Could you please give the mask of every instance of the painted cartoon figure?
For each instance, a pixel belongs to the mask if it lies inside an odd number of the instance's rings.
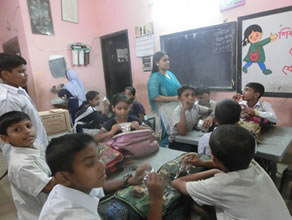
[[[273,72],[269,69],[267,69],[264,63],[265,61],[265,55],[264,51],[263,46],[271,42],[276,40],[278,36],[277,34],[273,34],[271,33],[269,37],[263,40],[261,40],[263,34],[262,33],[262,29],[259,25],[255,24],[252,25],[248,27],[247,27],[244,33],[243,46],[245,46],[249,43],[250,43],[250,47],[247,54],[243,60],[247,62],[243,67],[242,70],[245,73],[249,72],[248,71],[248,67],[252,65],[253,63],[257,63],[262,71],[265,75],[271,74]]]

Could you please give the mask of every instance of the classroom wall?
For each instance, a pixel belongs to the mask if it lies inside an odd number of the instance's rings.
[[[102,96],[105,92],[105,88],[100,45],[100,37],[109,34],[123,30],[128,30],[131,63],[133,83],[137,90],[137,98],[145,106],[147,113],[150,113],[147,90],[147,83],[150,73],[146,73],[142,71],[142,59],[135,56],[135,26],[143,24],[150,21],[154,21],[155,42],[157,51],[160,47],[160,35],[222,23],[224,20],[233,21],[239,16],[291,5],[291,0],[283,0],[279,1],[269,0],[246,0],[244,5],[221,13],[219,9],[219,3],[213,0],[198,1],[186,0],[180,0],[180,6],[172,4],[176,1],[162,0],[125,0],[121,1],[111,0],[93,0],[79,1],[79,24],[68,23],[61,20],[61,5],[60,1],[50,1],[55,35],[53,36],[36,35],[31,33],[30,23],[27,5],[27,1],[19,0],[2,1],[0,9],[1,16],[0,21],[0,42],[4,42],[18,34],[20,43],[22,55],[29,61],[28,70],[30,74],[29,86],[29,90],[39,110],[45,110],[51,108],[49,100],[56,96],[49,92],[50,86],[62,83],[66,83],[66,79],[54,79],[49,72],[48,61],[49,55],[64,55],[67,62],[68,67],[72,67],[71,62],[71,55],[68,45],[73,42],[82,42],[88,44],[92,49],[90,58],[91,62],[89,66],[85,67],[74,67],[83,81],[87,89],[95,89],[101,92]],[[284,98],[264,98],[268,101],[272,103],[279,118],[279,125],[292,125],[292,99]],[[212,98],[218,101],[223,98],[228,98],[232,96],[233,92],[212,92]],[[9,30],[6,28],[8,20],[13,28]]]
[[[147,87],[147,83],[150,73],[144,73],[142,70],[142,60],[135,57],[135,35],[134,31],[135,25],[139,25],[150,21],[154,21],[154,29],[156,40],[156,47],[158,51],[160,47],[160,35],[172,33],[201,27],[223,23],[224,20],[229,21],[236,21],[238,16],[242,16],[263,11],[287,6],[291,5],[291,0],[283,0],[279,1],[267,0],[246,0],[245,5],[221,13],[219,7],[219,3],[215,5],[214,0],[196,1],[183,0],[179,1],[182,5],[173,5],[172,1],[158,1],[144,0],[136,1],[132,0],[116,1],[104,1],[98,3],[103,6],[98,8],[99,35],[104,35],[126,29],[128,29],[132,70],[133,78],[133,83],[137,90],[137,99],[145,106],[147,113],[150,113],[150,108],[148,100]],[[279,119],[277,124],[287,126],[292,126],[292,98],[263,98],[273,105]],[[225,98],[230,98],[236,92],[212,92],[211,96],[214,100],[218,101]]]

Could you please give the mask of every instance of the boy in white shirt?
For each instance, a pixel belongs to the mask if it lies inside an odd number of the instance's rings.
[[[125,179],[106,181],[105,168],[104,164],[99,159],[98,150],[93,138],[86,134],[70,134],[52,140],[47,148],[46,155],[47,162],[54,176],[62,182],[62,185],[55,186],[48,198],[41,212],[39,220],[58,220],[101,219],[98,213],[98,207],[99,201],[104,195],[104,191],[109,192],[122,188],[128,185],[140,184],[145,176],[145,170],[152,167],[146,164],[137,168],[134,176],[129,176]],[[163,183],[157,174],[152,173],[147,179],[147,184],[150,196],[150,210],[149,217],[154,220],[161,219],[163,199],[162,200],[163,190]]]
[[[38,148],[35,147],[34,143],[36,134],[29,116],[23,112],[16,111],[12,111],[2,115],[0,118],[0,136],[2,141],[12,146],[8,168],[8,175],[11,185],[11,189],[13,198],[17,211],[18,220],[34,220],[38,219],[42,207],[46,199],[48,194],[56,183],[55,177],[50,177],[50,170],[45,160],[45,153]]]
[[[268,122],[273,123],[277,123],[277,117],[273,108],[271,104],[265,101],[261,100],[260,99],[263,94],[264,96],[265,89],[263,85],[259,83],[253,82],[249,82],[251,83],[246,84],[242,96],[241,94],[237,94],[232,97],[232,99],[238,102],[242,107],[241,117],[248,121],[253,121],[259,124],[263,124],[264,125],[268,123]],[[242,98],[243,101],[239,102]]]
[[[212,109],[214,111],[216,106],[216,102],[215,101],[210,99],[210,91],[208,87],[204,85],[205,86],[199,86],[199,87],[195,89],[195,92],[197,100],[195,103],[200,105],[205,106]]]
[[[48,144],[48,140],[46,132],[41,120],[39,114],[30,97],[27,93],[22,87],[27,87],[28,76],[26,72],[26,63],[25,59],[21,57],[16,55],[12,55],[4,53],[0,53],[0,77],[4,83],[0,83],[0,115],[10,111],[20,111],[24,112],[28,114],[37,133],[35,142],[44,149]],[[8,164],[10,152],[12,148],[9,144],[0,143],[0,147],[7,163]]]
[[[215,122],[218,126],[226,124],[236,124],[238,123],[240,119],[241,107],[237,102],[230,99],[225,99],[217,103],[215,110]],[[209,142],[210,136],[213,132],[211,132],[204,134],[200,139],[198,145],[198,154],[201,154],[210,155],[210,149]]]
[[[181,104],[176,107],[172,114],[171,127],[171,133],[169,139],[169,148],[189,152],[193,152],[197,151],[197,146],[181,143],[175,142],[174,139],[175,135],[180,135],[184,136],[187,132],[192,130],[197,123],[200,116],[211,113],[212,109],[194,103],[196,98],[195,94],[195,90],[192,86],[184,85],[178,89],[178,98]]]
[[[206,171],[179,178],[173,181],[172,185],[181,192],[192,197],[194,201],[201,205],[204,204],[216,207],[216,212],[217,220],[228,220],[242,219],[265,220],[270,219],[285,220],[292,219],[284,201],[270,177],[253,159],[255,152],[255,141],[252,135],[244,128],[234,125],[222,125],[213,131],[210,139],[211,155],[212,160],[208,161],[202,161],[197,157],[190,161],[185,161],[199,166],[206,166],[216,168]]]

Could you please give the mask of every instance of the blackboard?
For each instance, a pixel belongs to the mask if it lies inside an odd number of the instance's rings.
[[[181,84],[190,84],[196,87],[203,84],[209,86],[210,89],[219,90],[230,90],[235,88],[236,70],[236,22],[230,22],[218,25],[217,25],[166,35],[160,37],[161,43],[161,49],[168,54],[170,61],[170,71],[174,73]]]

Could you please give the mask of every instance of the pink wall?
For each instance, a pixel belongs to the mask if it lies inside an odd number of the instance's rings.
[[[104,35],[126,29],[128,28],[133,79],[133,83],[137,90],[137,98],[146,108],[147,113],[150,113],[150,108],[148,100],[147,87],[147,82],[150,73],[144,73],[142,70],[142,62],[140,58],[136,58],[135,53],[135,36],[134,31],[135,25],[139,25],[150,21],[154,21],[154,28],[156,40],[157,50],[159,50],[159,36],[170,33],[212,25],[223,23],[226,18],[229,21],[236,21],[238,16],[241,16],[291,5],[291,0],[283,0],[279,1],[269,0],[247,0],[244,6],[238,7],[221,13],[219,9],[219,4],[214,4],[215,0],[209,0],[201,1],[195,5],[190,5],[190,1],[176,1],[182,3],[187,2],[188,5],[179,9],[191,10],[187,17],[184,13],[180,14],[176,13],[180,10],[176,7],[174,11],[168,8],[170,2],[159,5],[158,10],[155,5],[159,1],[143,0],[136,1],[134,0],[115,1],[104,0],[98,4],[98,35]],[[280,125],[292,126],[292,98],[263,98],[273,104],[278,117]],[[218,101],[224,98],[230,98],[235,92],[212,92],[212,98]],[[174,21],[182,18],[186,19],[176,23]]]
[[[91,48],[91,62],[89,66],[85,67],[73,67],[79,74],[87,89],[95,89],[104,94],[105,88],[100,45],[100,37],[109,34],[123,30],[128,30],[131,65],[134,85],[137,90],[137,98],[146,108],[147,113],[150,113],[150,107],[148,102],[147,83],[150,73],[144,73],[142,70],[142,62],[141,58],[137,58],[135,52],[135,26],[148,22],[153,21],[156,41],[157,50],[159,50],[159,39],[160,35],[222,23],[226,19],[230,21],[236,20],[238,16],[246,15],[258,12],[291,5],[291,0],[283,0],[279,1],[269,0],[246,0],[245,5],[221,13],[217,2],[213,0],[195,1],[179,0],[180,6],[174,7],[176,11],[172,11],[168,8],[171,1],[160,1],[165,3],[159,5],[157,0],[125,0],[121,1],[113,0],[86,0],[86,2],[79,0],[79,24],[73,24],[61,20],[61,5],[60,1],[50,1],[55,35],[53,36],[35,35],[31,33],[30,23],[27,5],[27,1],[17,0],[2,1],[0,11],[1,15],[0,22],[0,42],[4,42],[18,34],[21,47],[22,54],[30,63],[28,70],[31,75],[31,79],[29,82],[29,90],[39,109],[43,110],[51,108],[50,99],[56,97],[48,91],[52,85],[66,82],[66,79],[54,79],[49,72],[48,59],[50,55],[64,55],[69,68],[71,65],[71,55],[67,45],[73,42],[82,42],[88,44]],[[264,98],[273,104],[279,118],[279,124],[284,125],[292,125],[292,99],[284,98]],[[223,98],[231,97],[233,92],[213,92],[212,97],[217,101]],[[6,27],[7,21],[11,23],[12,29],[7,31]],[[177,13],[186,10],[191,13]]]

